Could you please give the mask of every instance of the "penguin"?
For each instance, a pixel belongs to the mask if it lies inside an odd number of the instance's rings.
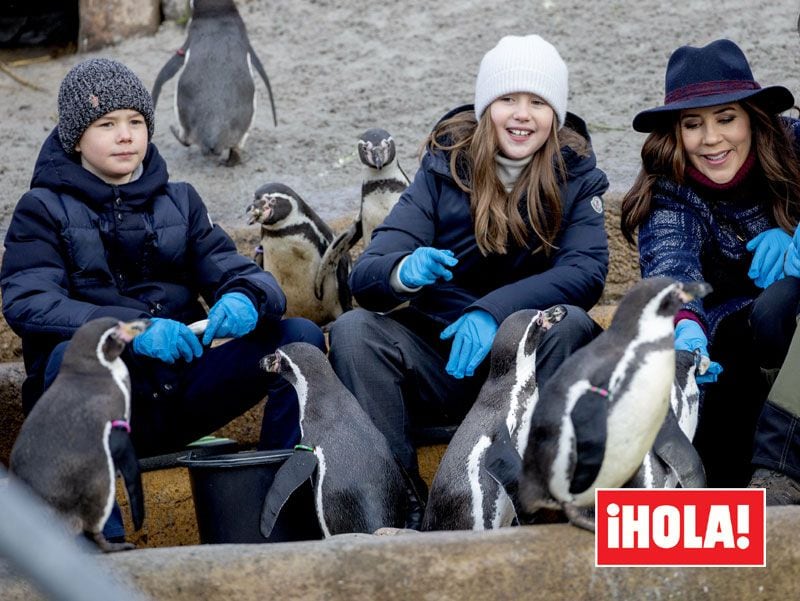
[[[411,182],[401,167],[396,157],[396,147],[394,139],[386,130],[379,128],[369,128],[359,138],[357,147],[359,158],[363,166],[360,210],[355,222],[333,240],[322,259],[315,283],[315,293],[318,299],[323,297],[326,280],[326,275],[354,246],[358,241],[363,239],[365,246],[369,244],[374,229],[381,224]]]
[[[528,443],[523,456],[522,473],[519,480],[519,500],[528,513],[532,513],[541,508],[562,509],[572,524],[594,531],[594,521],[581,510],[593,508],[595,488],[620,487],[632,477],[641,464],[646,452],[651,449],[668,412],[672,385],[675,378],[674,315],[686,302],[706,295],[712,288],[704,282],[683,283],[666,277],[641,279],[623,298],[608,329],[591,342],[574,353],[557,369],[542,389],[532,416]]]
[[[309,343],[297,342],[280,347],[275,353],[263,357],[261,365],[267,372],[280,374],[296,389],[300,411],[301,442],[279,469],[264,500],[260,526],[263,537],[268,537],[282,507],[293,491],[308,479],[312,480],[316,515],[325,538],[338,534],[358,532],[371,534],[382,528],[400,528],[404,527],[408,506],[408,478],[394,458],[387,441],[354,397],[339,380],[322,351]]]
[[[107,553],[135,548],[132,543],[111,543],[105,539],[102,529],[111,512],[115,496],[115,479],[118,472],[123,476],[130,503],[132,521],[138,531],[144,519],[142,486],[138,463],[129,435],[130,399],[131,386],[128,371],[120,356],[126,345],[150,324],[146,319],[124,323],[110,316],[89,321],[78,329],[68,344],[57,376],[35,405],[26,419],[12,448],[9,465],[12,476],[26,484],[64,518],[69,529],[77,534],[82,532]]]
[[[514,503],[486,463],[487,451],[491,446],[504,445],[506,451],[521,456],[527,443],[531,415],[539,397],[535,371],[537,348],[544,334],[564,317],[568,311],[560,304],[543,311],[533,310],[518,310],[503,321],[493,343],[490,358],[490,372],[475,402],[456,431],[447,448],[433,479],[422,524],[422,530],[482,530],[510,526],[515,515]]]
[[[699,351],[690,352],[679,349],[676,353],[676,373],[670,396],[670,406],[665,419],[657,435],[652,449],[647,452],[638,471],[624,486],[630,488],[702,488],[706,486],[705,473],[701,458],[692,443],[698,425],[700,392],[695,379],[697,374],[703,371],[702,360]]]
[[[225,165],[235,165],[241,160],[241,151],[254,120],[256,105],[254,69],[258,72],[267,87],[275,126],[277,121],[271,87],[264,67],[250,44],[244,23],[233,0],[193,0],[192,15],[186,40],[180,49],[170,58],[157,75],[152,92],[154,106],[157,102],[163,84],[180,71],[175,98],[175,111],[179,126],[169,128],[183,146],[198,145],[203,153],[217,155]]]
[[[313,293],[314,279],[323,255],[333,237],[331,229],[303,199],[291,188],[281,183],[271,182],[258,188],[254,194],[254,200],[247,208],[248,224],[260,223],[261,229],[261,241],[254,260],[264,269],[270,272],[278,281],[287,298],[287,316],[303,316],[323,326],[352,308],[352,298],[347,280],[350,267],[350,256],[343,256],[326,278],[325,295],[319,300]]]

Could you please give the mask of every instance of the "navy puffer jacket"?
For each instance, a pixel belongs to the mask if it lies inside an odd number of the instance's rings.
[[[195,190],[187,183],[169,183],[166,165],[153,144],[149,144],[140,178],[120,186],[109,185],[82,167],[79,161],[65,154],[55,129],[45,141],[36,164],[30,190],[17,203],[5,240],[5,250],[0,277],[4,315],[11,328],[21,337],[28,380],[39,380],[53,346],[69,338],[86,320],[109,315],[125,320],[156,316],[189,323],[207,316],[197,297],[202,296],[210,307],[223,293],[234,291],[245,293],[253,302],[262,320],[279,320],[285,311],[285,298],[276,280],[248,259],[238,254],[232,239],[210,220],[206,207]],[[41,392],[33,382],[22,392],[28,403]]]
[[[608,248],[600,197],[608,188],[607,177],[597,166],[594,152],[583,157],[570,148],[562,148],[562,154],[568,171],[567,180],[561,187],[562,215],[561,229],[555,241],[557,249],[548,256],[510,243],[506,254],[482,255],[476,242],[468,195],[456,185],[449,168],[449,156],[440,152],[426,151],[414,180],[385,220],[375,231],[368,247],[354,266],[350,282],[355,297],[362,307],[376,311],[387,311],[408,299],[412,307],[439,323],[450,324],[468,310],[484,309],[500,323],[514,311],[532,308],[543,309],[559,303],[573,304],[589,310],[602,294],[608,267]],[[424,246],[453,250],[458,261],[451,281],[438,281],[413,294],[400,294],[390,286],[390,275],[399,261],[415,249]],[[585,124],[575,115],[569,114],[565,125],[589,140]],[[473,110],[471,105],[451,111],[444,119],[460,111]],[[530,239],[535,242],[536,234],[530,229]]]

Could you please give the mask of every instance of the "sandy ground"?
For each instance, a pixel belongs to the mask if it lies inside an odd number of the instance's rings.
[[[764,84],[783,84],[800,96],[800,41],[795,26],[800,5],[790,0],[693,0],[671,3],[660,0],[506,0],[502,2],[471,0],[380,2],[357,0],[238,0],[252,43],[271,78],[279,122],[274,128],[263,83],[257,83],[259,109],[245,149],[244,162],[236,167],[221,166],[195,148],[182,147],[168,130],[177,121],[172,111],[175,78],[165,86],[158,105],[155,141],[167,161],[173,178],[193,182],[208,205],[213,218],[227,227],[245,227],[244,209],[256,187],[268,181],[281,181],[295,188],[327,221],[357,214],[361,169],[355,152],[357,136],[367,127],[380,126],[390,131],[397,141],[401,164],[410,175],[417,171],[417,148],[436,120],[451,107],[472,101],[474,80],[481,56],[504,34],[538,33],[556,45],[570,68],[569,109],[588,121],[599,164],[609,175],[612,193],[624,193],[638,170],[641,136],[629,127],[635,112],[662,103],[664,67],[672,50],[682,44],[702,45],[718,37],[729,37],[741,45],[750,59],[756,78]],[[18,68],[15,73],[45,90],[33,91],[0,72],[0,234],[4,234],[17,199],[28,187],[33,165],[43,139],[56,122],[56,99],[59,82],[71,66],[89,56],[109,56],[129,64],[150,88],[162,65],[184,41],[184,28],[166,21],[155,35],[138,37],[87,55],[69,55]]]

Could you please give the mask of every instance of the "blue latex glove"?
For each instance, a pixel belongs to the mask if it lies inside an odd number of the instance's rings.
[[[451,250],[441,250],[430,247],[421,247],[414,250],[412,254],[404,261],[398,273],[399,281],[408,288],[416,288],[431,284],[440,278],[448,281],[452,279],[452,273],[448,268],[456,265],[458,261]]]
[[[202,341],[203,345],[209,345],[214,338],[237,338],[249,333],[255,328],[258,317],[256,309],[248,297],[242,293],[236,292],[230,292],[222,295],[209,311],[208,324],[205,330]]]
[[[800,250],[800,226],[795,231],[792,241],[787,248],[785,257],[784,270],[785,275],[793,277],[800,278]]]
[[[709,359],[708,344],[708,340],[701,326],[696,322],[690,319],[681,319],[675,327],[675,349],[693,352],[699,348],[702,357]],[[705,373],[696,375],[696,380],[698,384],[711,383],[716,382],[719,374],[724,370],[719,363],[711,361]]]
[[[454,337],[448,362],[445,369],[448,374],[459,379],[465,376],[472,376],[477,368],[489,352],[498,329],[498,325],[495,319],[487,312],[483,310],[476,310],[467,313],[451,324],[440,334],[440,338],[444,340]]]
[[[132,351],[137,354],[154,358],[170,364],[175,362],[179,358],[189,361],[202,355],[203,349],[194,333],[184,324],[175,320],[160,318],[151,318],[149,327],[145,331],[134,338],[132,345]]]
[[[759,288],[766,288],[776,281],[784,277],[784,261],[786,250],[793,239],[780,228],[774,228],[769,230],[762,232],[748,242],[746,248],[754,254],[749,270],[748,275]]]

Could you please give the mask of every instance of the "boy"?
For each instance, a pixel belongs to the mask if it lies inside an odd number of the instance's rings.
[[[72,67],[62,82],[58,98],[59,124],[45,141],[37,161],[30,190],[18,201],[7,234],[0,278],[4,317],[21,339],[27,377],[22,388],[23,407],[27,414],[57,373],[65,345],[77,328],[90,319],[110,315],[126,321],[147,316],[152,325],[122,354],[132,379],[132,441],[140,457],[173,451],[227,423],[269,395],[262,424],[260,448],[288,448],[299,439],[298,406],[293,388],[280,378],[259,368],[259,360],[282,344],[302,340],[326,349],[321,329],[306,319],[282,319],[286,300],[275,278],[238,253],[230,237],[211,221],[202,200],[190,184],[169,182],[166,165],[152,142],[154,111],[150,94],[133,71],[115,60],[91,59]],[[208,317],[210,323],[200,339],[185,325]],[[234,338],[227,343],[208,349],[214,338]],[[211,307],[207,317],[199,296]]]

